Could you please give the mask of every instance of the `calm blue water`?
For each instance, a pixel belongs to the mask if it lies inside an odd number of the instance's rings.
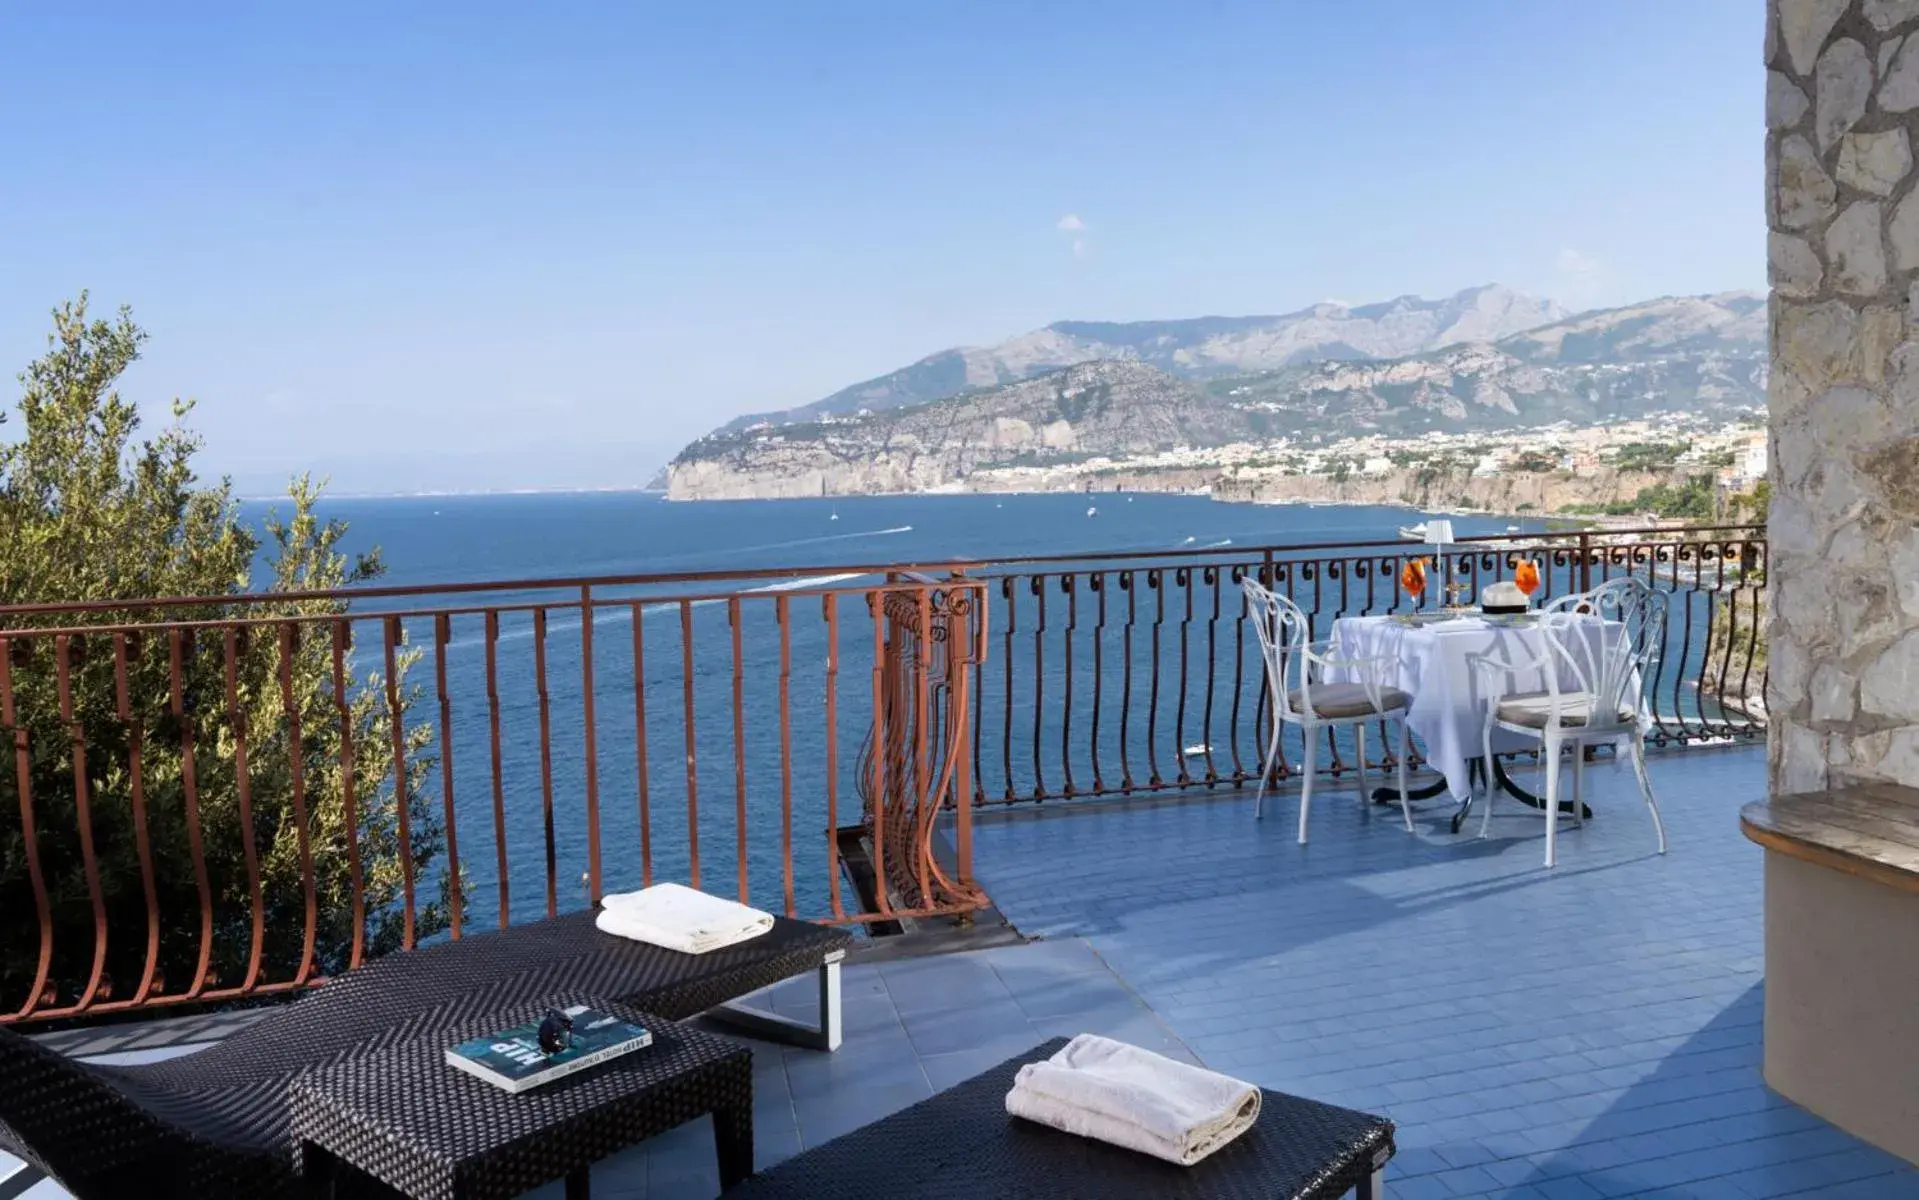
[[[830,913],[829,828],[858,822],[860,750],[874,714],[874,631],[858,566],[1090,554],[1133,555],[1204,549],[1208,563],[1259,562],[1261,546],[1386,540],[1423,515],[1390,508],[1240,506],[1191,497],[1103,495],[972,496],[675,504],[652,495],[613,493],[338,500],[323,508],[350,523],[349,550],[379,547],[389,568],[383,583],[402,585],[781,568],[804,569],[801,579],[598,590],[592,623],[597,787],[607,887],[633,888],[645,877],[688,880],[697,835],[702,887],[734,894],[744,863],[747,900],[777,910],[787,906],[786,843],[792,842],[792,907],[804,916]],[[1257,766],[1251,738],[1259,675],[1256,649],[1236,623],[1238,596],[1226,574],[1143,573],[1068,595],[1053,576],[1035,594],[1024,575],[1010,600],[994,588],[988,660],[976,699],[981,791],[990,798],[1073,785],[1116,787],[1116,764],[1135,781]],[[502,887],[495,846],[506,845],[505,891],[515,920],[545,910],[549,851],[559,909],[585,904],[587,766],[582,624],[576,590],[360,603],[357,614],[411,607],[547,606],[543,640],[532,610],[499,614],[489,688],[487,618],[476,611],[449,616],[443,649],[430,619],[405,621],[405,647],[419,652],[411,720],[433,726],[435,764],[419,793],[439,812],[447,806],[441,765],[451,752],[452,801],[470,923],[497,921]],[[1363,583],[1322,577],[1293,581],[1294,596],[1325,619],[1367,604]],[[381,621],[356,622],[355,674],[381,665]],[[1506,518],[1453,518],[1461,537],[1504,531]],[[498,783],[503,819],[495,828],[492,721],[500,722]],[[821,589],[836,591],[837,629],[828,624]],[[444,666],[448,702],[444,730],[435,675]],[[541,756],[542,677],[549,753]],[[633,611],[639,596],[677,599]]]
[[[1201,497],[1118,495],[937,496],[672,504],[653,494],[603,493],[336,500],[324,503],[324,511],[350,522],[349,549],[381,548],[389,568],[385,583],[424,584],[521,578],[983,559],[1108,552],[1127,553],[1394,538],[1399,527],[1424,517],[1398,508],[1223,505]],[[1502,518],[1460,517],[1454,523],[1461,535],[1502,531],[1510,523]]]

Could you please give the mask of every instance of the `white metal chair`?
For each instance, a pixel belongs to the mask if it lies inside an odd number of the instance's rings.
[[[1405,691],[1381,683],[1379,667],[1391,658],[1342,659],[1335,643],[1313,644],[1308,617],[1291,601],[1247,577],[1241,583],[1261,645],[1273,718],[1255,803],[1255,820],[1263,816],[1263,798],[1278,754],[1282,729],[1287,723],[1301,726],[1304,740],[1298,842],[1305,845],[1319,736],[1323,729],[1350,726],[1354,729],[1357,755],[1357,777],[1363,803],[1371,803],[1367,779],[1366,723],[1390,718],[1399,722],[1397,777],[1406,831],[1414,831],[1407,794],[1406,767],[1409,746],[1406,716],[1412,697]],[[1353,671],[1359,682],[1325,683],[1323,673],[1328,667]]]
[[[1555,866],[1561,751],[1573,748],[1573,820],[1583,825],[1583,750],[1588,745],[1628,738],[1634,772],[1657,833],[1660,854],[1667,852],[1666,837],[1645,766],[1643,715],[1647,710],[1647,693],[1663,647],[1669,595],[1636,578],[1623,578],[1556,600],[1542,612],[1540,626],[1545,652],[1537,657],[1476,655],[1471,660],[1488,697],[1482,737],[1487,762],[1491,763],[1495,729],[1541,740],[1546,826],[1545,866]],[[1514,676],[1543,676],[1544,690],[1514,692],[1509,689]],[[1489,788],[1479,836],[1486,837],[1498,788]]]

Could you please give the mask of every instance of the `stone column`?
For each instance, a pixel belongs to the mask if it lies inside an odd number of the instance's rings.
[[[1883,779],[1919,786],[1919,220],[1913,156],[1919,137],[1919,0],[1769,0],[1766,36],[1766,190],[1773,359],[1769,387],[1771,446],[1769,719],[1771,784],[1775,793],[1809,792],[1852,779]]]
[[[1771,806],[1806,813],[1806,842],[1854,853],[1905,827],[1919,780],[1919,187],[1914,184],[1914,142],[1919,139],[1919,0],[1768,0],[1765,201],[1769,232],[1772,356],[1769,390],[1771,457],[1769,683]],[[1919,1044],[1911,1000],[1919,978],[1919,893],[1860,870],[1848,855],[1767,841],[1765,1077],[1778,1092],[1869,1141],[1919,1162]],[[1905,786],[1803,797],[1871,779]]]

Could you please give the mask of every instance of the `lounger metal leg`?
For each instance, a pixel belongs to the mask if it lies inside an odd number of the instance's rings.
[[[810,1024],[754,1007],[735,1002],[719,1006],[709,1011],[708,1016],[765,1039],[831,1052],[838,1049],[842,1040],[840,967],[845,951],[835,951],[829,954],[817,971],[819,1015],[817,1024]]]
[[[0,1180],[0,1200],[14,1200],[48,1177],[35,1167],[22,1162],[13,1173]]]

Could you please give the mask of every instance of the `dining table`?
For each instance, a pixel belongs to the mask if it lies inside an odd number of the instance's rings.
[[[1493,761],[1484,759],[1484,733],[1488,705],[1504,695],[1549,690],[1542,669],[1523,666],[1497,675],[1474,669],[1472,660],[1482,656],[1513,665],[1553,659],[1536,613],[1490,616],[1474,611],[1438,611],[1410,614],[1345,617],[1335,621],[1336,659],[1370,665],[1327,668],[1329,682],[1360,682],[1365,669],[1375,670],[1379,682],[1411,694],[1407,727],[1424,748],[1425,762],[1441,776],[1432,786],[1408,792],[1408,799],[1426,799],[1448,792],[1458,805],[1451,822],[1456,833],[1473,805],[1475,783],[1497,787],[1534,808],[1544,808],[1544,801],[1512,780],[1499,756],[1539,748],[1539,741],[1495,726],[1492,732]],[[1589,638],[1623,637],[1622,625],[1587,613],[1575,618],[1574,628]],[[1582,690],[1575,671],[1561,660],[1555,671],[1561,691]],[[1372,794],[1377,802],[1399,803],[1398,789],[1384,786]],[[1573,812],[1573,801],[1561,801],[1561,811]],[[1590,809],[1581,804],[1581,817],[1591,817]]]

